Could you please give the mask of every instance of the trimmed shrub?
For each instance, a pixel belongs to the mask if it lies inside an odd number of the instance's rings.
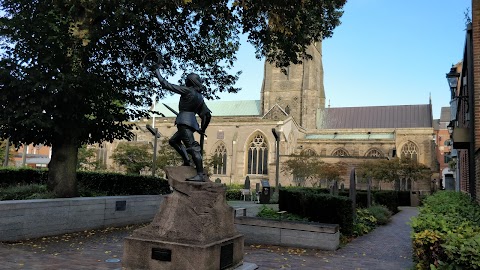
[[[15,186],[20,185],[39,184],[43,184],[47,182],[48,174],[48,170],[39,170],[28,168],[0,168],[0,187]]]
[[[376,223],[379,225],[384,225],[390,222],[390,219],[392,215],[392,212],[386,207],[382,205],[375,205],[370,207],[369,206],[368,210],[376,219]]]
[[[411,206],[410,193],[410,191],[397,191],[398,195],[398,205],[401,206]]]
[[[357,236],[361,236],[362,235],[367,234],[375,229],[377,223],[377,219],[370,213],[368,209],[356,209],[356,216],[353,228],[353,235]]]
[[[130,195],[144,195],[167,194],[171,192],[170,187],[167,180],[150,176],[128,175],[116,173],[107,173],[87,172],[79,171],[77,174],[77,180],[80,188],[84,188],[91,191],[106,194],[107,196]]]
[[[308,219],[300,216],[288,213],[281,215],[277,211],[272,208],[265,206],[267,205],[262,205],[260,210],[257,214],[257,217],[260,217],[270,219],[297,221],[304,221],[304,222],[308,221]]]
[[[279,210],[284,211],[307,218],[311,221],[324,223],[339,224],[340,230],[343,234],[349,235],[353,235],[353,224],[352,201],[346,197],[338,196],[334,196],[327,194],[319,193],[315,190],[292,188],[280,188],[279,193]]]
[[[91,196],[102,195],[106,196],[127,195],[143,195],[166,194],[171,193],[168,181],[162,179],[149,176],[128,175],[116,173],[90,172],[78,171],[77,178],[79,190],[82,196]],[[48,177],[48,170],[38,170],[27,168],[13,169],[9,168],[7,169],[0,169],[0,187],[12,187],[11,192],[16,192],[20,197],[25,198],[29,196],[25,194],[29,189],[32,193],[39,193],[32,188],[38,188],[38,186],[27,187],[30,185],[34,184],[39,185],[46,185]],[[23,188],[19,186],[28,185]],[[11,196],[18,196],[16,195],[8,195]]]
[[[480,206],[472,201],[468,195],[462,193],[449,191],[440,191],[426,198],[418,216],[412,219],[411,223],[413,230],[413,245],[414,259],[417,263],[417,269],[480,269]]]
[[[227,189],[226,192],[226,200],[241,200],[242,198],[242,194],[240,189]]]
[[[394,214],[398,213],[398,192],[396,191],[377,191],[373,193],[374,200],[376,204],[384,205],[385,206]]]
[[[356,207],[359,208],[367,208],[368,203],[368,199],[367,192],[368,191],[358,190],[356,192]],[[350,197],[349,191],[340,191],[339,194],[339,196]],[[372,200],[372,204],[373,202],[373,192],[371,192]]]
[[[29,184],[27,185],[14,185],[0,188],[0,201],[5,200],[22,200],[37,199],[41,199],[54,198],[54,195],[48,191],[46,185],[36,184]]]

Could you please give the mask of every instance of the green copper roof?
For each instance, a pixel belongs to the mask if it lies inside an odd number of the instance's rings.
[[[261,108],[260,104],[260,100],[251,100],[229,101],[214,101],[206,100],[205,102],[209,108],[212,112],[212,116],[260,116]],[[175,115],[168,109],[160,102],[156,104],[155,110],[160,113],[162,113],[166,117],[174,117]],[[171,107],[178,112],[178,103],[164,103]]]
[[[376,133],[372,134],[360,133],[355,133],[353,134],[310,134],[306,135],[306,139],[313,139],[322,140],[326,139],[331,140],[391,140],[395,139],[395,137],[394,133]]]

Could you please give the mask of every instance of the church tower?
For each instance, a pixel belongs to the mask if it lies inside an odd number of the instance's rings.
[[[304,60],[302,64],[287,66],[287,74],[282,73],[281,69],[277,68],[273,65],[265,61],[264,74],[264,78],[261,92],[262,112],[266,113],[277,104],[287,113],[292,116],[299,125],[307,129],[316,129],[317,110],[325,107],[325,97],[323,81],[323,72],[321,42],[319,41],[311,45],[307,48],[307,52],[314,58],[310,60]]]

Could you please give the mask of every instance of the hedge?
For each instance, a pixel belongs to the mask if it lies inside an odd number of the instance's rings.
[[[132,175],[128,175],[116,173],[79,172],[77,172],[77,179],[79,186],[100,193],[104,193],[108,196],[129,195],[144,195],[167,194],[171,192],[170,187],[167,180],[150,176]]]
[[[279,188],[279,210],[304,217],[311,221],[324,223],[339,224],[341,232],[346,235],[353,235],[353,224],[352,201],[348,198],[340,196],[333,196],[314,189],[290,188]]]
[[[398,213],[399,200],[398,199],[398,192],[396,191],[376,191],[373,193],[373,197],[376,204],[383,205],[387,207],[393,214]]]
[[[440,191],[430,196],[425,199],[417,217],[413,218],[411,223],[413,230],[413,251],[417,269],[480,269],[480,206],[472,201],[468,195],[462,193],[451,191]]]
[[[401,206],[411,206],[410,191],[397,191],[398,193],[398,205]]]
[[[109,196],[122,195],[142,195],[165,194],[170,193],[170,188],[168,182],[164,179],[157,178],[149,176],[132,175],[128,175],[117,173],[91,172],[77,171],[77,180],[79,188],[89,190],[92,194],[99,193]],[[19,169],[5,168],[0,170],[0,187],[34,184],[46,184],[48,177],[48,170],[39,170],[24,168]]]
[[[47,182],[48,174],[48,170],[37,170],[29,168],[0,168],[0,187],[3,187],[17,185],[40,184],[44,184]]]

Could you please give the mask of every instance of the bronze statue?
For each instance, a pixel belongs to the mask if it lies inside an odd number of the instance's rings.
[[[155,73],[162,87],[165,89],[181,95],[179,103],[179,111],[176,118],[175,123],[177,127],[177,132],[170,138],[169,143],[182,157],[184,166],[190,166],[191,164],[188,154],[190,154],[198,174],[185,180],[190,181],[195,181],[204,182],[204,171],[202,157],[202,147],[194,138],[194,133],[199,132],[203,138],[207,127],[211,118],[211,112],[205,104],[202,93],[206,88],[202,84],[202,80],[199,75],[192,73],[188,75],[185,82],[185,86],[171,84],[161,76],[158,66],[155,69]],[[201,118],[201,126],[197,123],[196,114]]]

